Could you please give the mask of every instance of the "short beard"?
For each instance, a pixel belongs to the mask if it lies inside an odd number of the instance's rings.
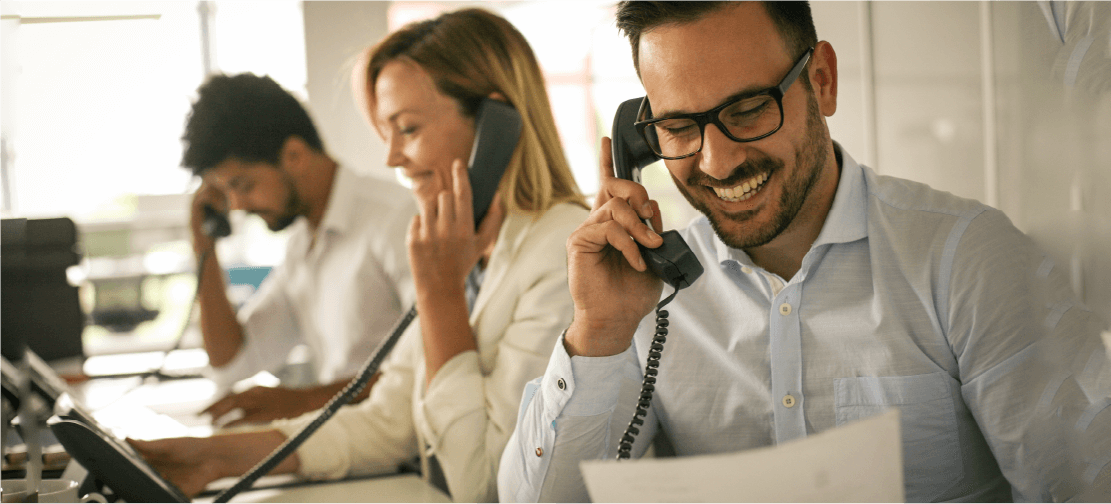
[[[672,176],[676,186],[690,204],[707,217],[715,233],[727,246],[737,249],[747,249],[766,245],[786,230],[795,219],[816,183],[827,160],[827,152],[825,146],[828,142],[828,135],[822,126],[817,102],[812,94],[808,94],[807,121],[807,136],[803,145],[796,151],[795,162],[798,169],[790,180],[786,180],[779,201],[780,210],[773,217],[772,221],[758,229],[740,236],[732,236],[727,233],[723,220],[743,222],[754,218],[756,211],[746,211],[735,214],[725,214],[718,218],[702,200],[693,197],[685,187],[698,187],[708,176],[697,170],[689,176],[685,185],[680,183]],[[782,169],[784,164],[781,160],[766,158],[749,160],[735,168],[732,174],[725,180],[726,184],[741,181],[763,173],[772,174]],[[805,172],[802,167],[809,167]]]
[[[275,232],[283,230],[292,224],[299,217],[308,213],[308,209],[300,195],[291,177],[283,172],[283,180],[286,186],[287,192],[287,197],[282,212],[273,223],[268,223],[268,228]]]

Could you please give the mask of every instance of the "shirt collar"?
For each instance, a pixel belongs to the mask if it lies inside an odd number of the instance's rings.
[[[820,233],[810,249],[826,244],[847,243],[867,237],[866,192],[863,169],[845,150],[841,145],[834,141],[834,147],[841,157],[841,167],[838,185],[833,203]],[[754,264],[744,251],[728,247],[714,232],[714,242],[719,263],[734,261],[750,266]]]
[[[344,234],[353,225],[351,212],[346,210],[352,207],[355,194],[356,181],[354,180],[355,174],[337,165],[328,201],[320,226],[317,231],[318,235],[323,232]]]

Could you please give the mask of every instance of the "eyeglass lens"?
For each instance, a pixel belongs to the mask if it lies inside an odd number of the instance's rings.
[[[768,134],[781,125],[780,109],[774,97],[769,95],[758,95],[734,102],[720,111],[717,117],[721,125],[725,126],[728,134],[738,140],[752,139]],[[692,118],[665,119],[651,124],[643,131],[650,145],[656,153],[666,157],[681,157],[697,152],[701,147],[703,128]]]

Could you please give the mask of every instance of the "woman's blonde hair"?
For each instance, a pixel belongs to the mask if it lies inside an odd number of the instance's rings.
[[[506,20],[485,10],[469,8],[443,14],[433,19],[411,23],[366,50],[356,71],[356,94],[366,93],[356,98],[365,105],[375,102],[375,83],[382,69],[391,61],[405,59],[416,63],[431,76],[440,92],[455,99],[464,115],[473,118],[482,99],[493,93],[501,93],[516,109],[524,119],[521,138],[499,186],[507,210],[539,215],[558,203],[571,202],[587,207],[575,181],[561,145],[540,69],[534,54],[522,34]]]

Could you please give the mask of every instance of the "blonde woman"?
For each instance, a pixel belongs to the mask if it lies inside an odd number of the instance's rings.
[[[421,210],[409,229],[408,244],[419,316],[386,363],[366,402],[344,408],[273,472],[296,472],[315,480],[394,470],[399,464],[419,458],[425,478],[442,483],[457,501],[496,501],[496,475],[502,450],[513,430],[524,384],[544,371],[559,331],[570,323],[572,308],[566,277],[566,238],[589,214],[561,148],[539,67],[524,37],[504,19],[479,9],[465,9],[404,27],[367,51],[356,73],[356,90],[375,128],[388,146],[387,164],[405,171]],[[155,466],[191,496],[215,478],[240,475],[313,418],[309,416],[274,424],[271,430],[206,438],[134,442]],[[485,97],[508,102],[523,116],[522,134],[489,212],[475,231],[466,165],[475,134],[475,111]]]

